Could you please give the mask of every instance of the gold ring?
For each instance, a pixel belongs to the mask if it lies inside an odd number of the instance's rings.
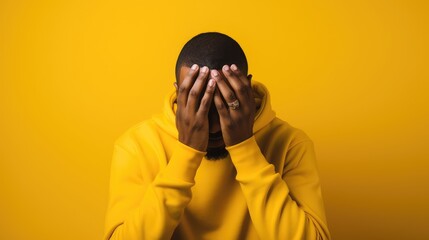
[[[240,104],[239,103],[239,102],[236,98],[236,100],[230,103],[227,103],[230,108],[234,110],[238,109]]]

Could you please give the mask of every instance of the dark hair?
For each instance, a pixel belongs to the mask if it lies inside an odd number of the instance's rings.
[[[205,32],[207,33],[202,33],[195,36],[186,43],[182,49],[178,57],[175,70],[177,82],[179,79],[181,66],[185,66],[190,67],[194,64],[198,64],[200,67],[205,66],[209,67],[211,69],[221,69],[223,65],[228,64],[228,65],[235,64],[241,71],[247,75],[248,67],[247,60],[244,52],[238,43],[230,37],[224,34],[216,32]]]

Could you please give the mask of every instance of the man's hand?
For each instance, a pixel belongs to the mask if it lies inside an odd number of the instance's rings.
[[[222,71],[226,79],[216,70],[212,70],[211,73],[217,84],[218,88],[215,92],[214,101],[219,114],[222,132],[224,139],[225,145],[229,146],[237,144],[253,136],[253,128],[255,112],[255,102],[250,81],[234,64],[230,67],[227,65],[223,66]],[[239,105],[234,107],[234,102],[237,103],[237,100]],[[225,100],[226,104],[224,103],[223,99]]]
[[[177,99],[176,124],[179,136],[178,135],[179,141],[188,146],[200,151],[206,151],[208,145],[209,131],[208,113],[213,99],[215,87],[215,81],[211,79],[204,90],[209,74],[209,69],[205,66],[200,69],[197,64],[194,64],[189,71],[183,81],[178,88]],[[206,91],[200,102],[201,91]]]

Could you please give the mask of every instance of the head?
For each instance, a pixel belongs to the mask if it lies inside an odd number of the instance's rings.
[[[248,66],[246,57],[244,52],[238,43],[230,37],[224,34],[216,32],[209,32],[205,33],[202,33],[194,37],[187,42],[182,49],[178,57],[175,70],[176,82],[179,86],[192,65],[197,64],[201,67],[206,66],[210,69],[214,69],[218,70],[221,75],[222,73],[221,69],[226,63],[227,65],[236,64],[241,71],[247,75],[248,71]],[[209,112],[209,140],[206,158],[210,160],[220,159],[226,157],[228,153],[225,148],[225,144],[223,140],[222,135],[219,118],[216,108],[213,102]]]

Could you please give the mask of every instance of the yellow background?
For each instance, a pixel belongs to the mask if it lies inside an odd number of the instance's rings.
[[[428,239],[429,191],[429,116],[428,112],[429,20],[428,1],[397,0],[309,1],[134,1],[34,1],[0,0],[0,239],[34,239],[38,240],[101,239],[107,202],[110,162],[114,140],[128,128],[160,111],[164,95],[173,88],[175,60],[186,40],[201,32],[218,31],[229,34],[241,44],[248,56],[250,73],[271,90],[273,106],[279,116],[293,125],[304,130],[315,142],[329,226],[334,239]]]

